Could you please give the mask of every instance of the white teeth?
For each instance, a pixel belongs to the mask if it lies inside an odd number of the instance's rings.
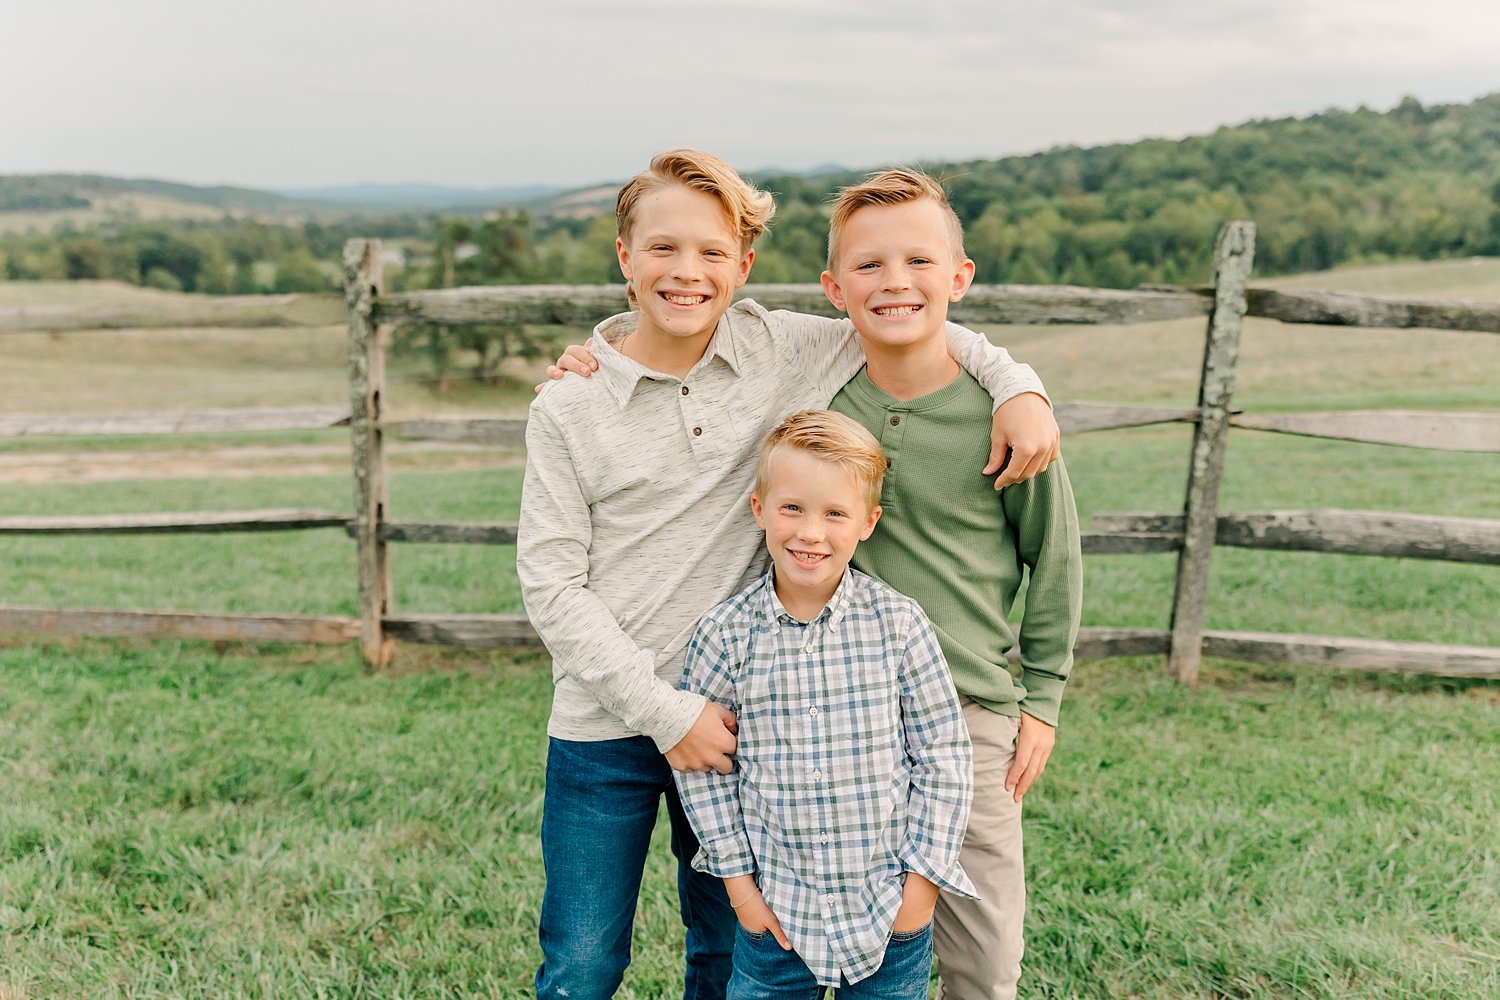
[[[874,311],[879,315],[889,317],[902,317],[911,315],[917,312],[921,306],[901,306],[899,307],[888,307],[878,308]]]
[[[707,300],[707,296],[703,296],[681,295],[669,293],[663,293],[663,297],[668,301],[674,304],[685,305],[695,305]]]

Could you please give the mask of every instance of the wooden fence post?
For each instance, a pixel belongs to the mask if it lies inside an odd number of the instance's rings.
[[[395,647],[383,629],[383,618],[391,612],[392,582],[387,543],[381,537],[380,527],[387,517],[388,489],[382,435],[382,411],[385,387],[384,347],[379,326],[372,318],[372,305],[383,281],[379,240],[352,239],[346,243],[343,255],[349,354],[349,382],[354,483],[354,509],[353,532],[357,549],[360,648],[366,663],[377,669],[389,664]]]
[[[1182,683],[1195,684],[1199,670],[1211,556],[1217,525],[1217,503],[1225,452],[1240,333],[1246,308],[1246,288],[1254,256],[1255,225],[1247,221],[1232,221],[1223,226],[1216,241],[1214,261],[1214,302],[1209,318],[1199,395],[1200,418],[1194,434],[1185,505],[1185,535],[1179,556],[1172,613],[1168,664]]]

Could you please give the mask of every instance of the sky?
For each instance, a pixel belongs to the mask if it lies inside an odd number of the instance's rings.
[[[747,171],[991,158],[1053,147],[1191,135],[1248,120],[1362,106],[1386,110],[1410,94],[1426,104],[1464,102],[1500,90],[1500,2],[1493,0],[933,0],[295,0],[225,3],[179,0],[7,0],[0,28],[0,173],[82,172],[275,189],[374,183],[420,182],[475,187],[533,185],[575,187],[624,180],[664,147],[707,148]]]

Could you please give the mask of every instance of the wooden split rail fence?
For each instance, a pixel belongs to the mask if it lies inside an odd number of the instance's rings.
[[[1170,629],[1085,628],[1076,645],[1079,658],[1164,654],[1181,681],[1195,682],[1201,657],[1500,678],[1500,649],[1305,635],[1204,630],[1210,559],[1215,545],[1500,564],[1500,521],[1363,511],[1313,510],[1220,513],[1218,495],[1229,428],[1447,450],[1500,452],[1500,414],[1377,411],[1257,415],[1232,408],[1240,331],[1246,314],[1297,324],[1403,329],[1422,328],[1500,334],[1500,304],[1247,288],[1254,250],[1254,225],[1233,221],[1218,235],[1213,288],[1122,291],[1053,286],[976,286],[950,313],[955,321],[972,324],[1127,324],[1202,316],[1208,321],[1198,405],[1191,408],[1056,404],[1064,434],[1167,423],[1195,424],[1183,510],[1170,514],[1100,514],[1082,540],[1086,554],[1179,553]],[[0,517],[0,533],[68,534],[303,530],[322,526],[347,531],[358,547],[358,618],[0,607],[0,632],[306,642],[358,642],[371,665],[388,664],[396,641],[442,643],[475,648],[539,645],[523,615],[401,615],[392,598],[390,546],[394,543],[514,544],[515,524],[393,521],[388,506],[385,438],[524,447],[524,419],[391,421],[384,419],[386,330],[395,323],[517,323],[589,326],[622,308],[620,286],[513,286],[383,294],[378,240],[354,240],[345,249],[346,296],[341,312],[330,298],[288,296],[190,301],[170,313],[56,308],[0,313],[0,332],[150,327],[318,325],[342,313],[348,326],[350,407],[68,417],[0,415],[0,436],[350,427],[354,473],[354,513],[294,510],[75,517]],[[767,307],[834,315],[817,285],[771,285],[744,290]]]

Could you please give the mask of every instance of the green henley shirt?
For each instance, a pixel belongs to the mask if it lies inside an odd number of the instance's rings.
[[[891,463],[882,490],[883,517],[871,538],[858,546],[855,566],[916,600],[934,624],[957,690],[993,711],[1014,717],[1021,711],[1056,726],[1062,691],[1071,669],[1082,604],[1082,564],[1076,507],[1064,465],[1060,460],[1039,476],[996,493],[992,477],[980,473],[989,458],[992,397],[966,372],[935,393],[903,402],[877,387],[864,369],[835,396],[830,408],[854,419],[875,434]],[[1018,640],[1007,618],[1028,569],[1030,577],[1019,633],[1020,669],[1011,668],[1005,656]]]

